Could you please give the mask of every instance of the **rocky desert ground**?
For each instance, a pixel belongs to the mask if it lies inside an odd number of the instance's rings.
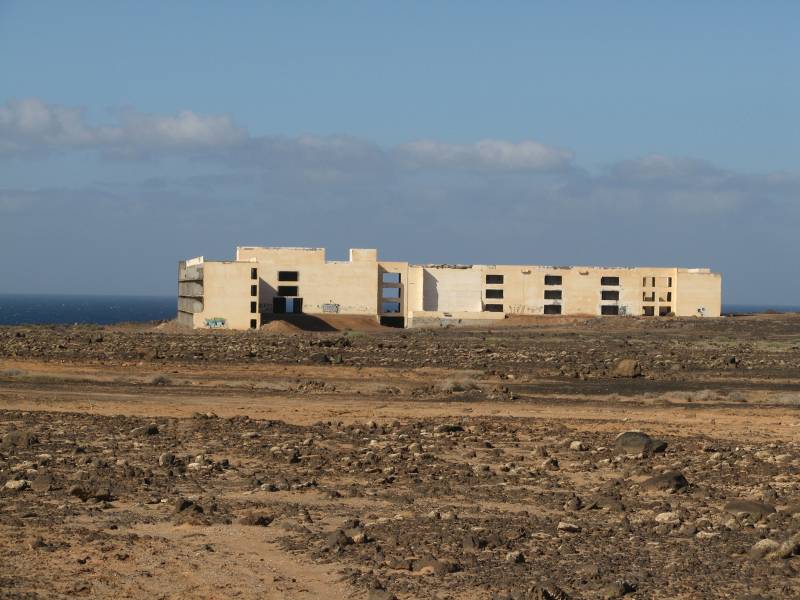
[[[553,318],[483,329],[298,331],[288,325],[255,332],[179,333],[166,325],[0,327],[0,598],[134,598],[573,599],[779,599],[800,597],[800,315],[763,315],[717,319]]]

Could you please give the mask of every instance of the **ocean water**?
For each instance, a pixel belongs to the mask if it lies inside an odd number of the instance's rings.
[[[138,322],[175,319],[177,308],[177,300],[175,296],[129,296],[0,294],[0,325],[27,324],[61,324],[84,323],[106,324],[122,322]],[[800,306],[752,305],[740,305],[732,304],[723,306],[723,314],[738,313],[751,313],[772,311],[783,312],[800,312]]]
[[[84,323],[106,324],[124,322],[138,322],[174,319],[177,312],[177,296],[116,296],[94,295],[50,295],[0,294],[0,325],[27,324],[61,324]]]
[[[790,313],[800,312],[800,306],[775,305],[759,304],[731,304],[729,305],[723,305],[722,314],[763,313],[769,312]]]

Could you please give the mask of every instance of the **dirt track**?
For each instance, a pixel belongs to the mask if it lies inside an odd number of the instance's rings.
[[[184,335],[135,328],[0,328],[0,552],[0,597],[36,597],[319,598],[779,598],[800,597],[800,409],[800,317],[778,316],[700,321],[615,319],[550,321],[517,329],[341,332],[287,335],[261,334]],[[652,445],[621,447],[616,435],[629,429],[648,432]],[[619,359],[639,361],[644,377],[613,377]]]

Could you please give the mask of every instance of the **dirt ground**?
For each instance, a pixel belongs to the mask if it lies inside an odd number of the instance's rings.
[[[179,333],[169,326],[0,326],[0,598],[126,598],[585,599],[800,599],[800,315],[766,315],[705,320],[593,318],[531,320],[482,329],[401,330],[374,328],[307,332],[273,324],[256,333]]]

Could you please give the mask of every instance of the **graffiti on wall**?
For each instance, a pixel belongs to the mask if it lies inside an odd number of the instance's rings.
[[[535,307],[526,305],[507,305],[506,312],[510,314],[520,315],[541,313],[541,309],[537,310]]]
[[[213,318],[205,319],[205,327],[212,329],[218,329],[226,327],[226,318],[215,317]]]

